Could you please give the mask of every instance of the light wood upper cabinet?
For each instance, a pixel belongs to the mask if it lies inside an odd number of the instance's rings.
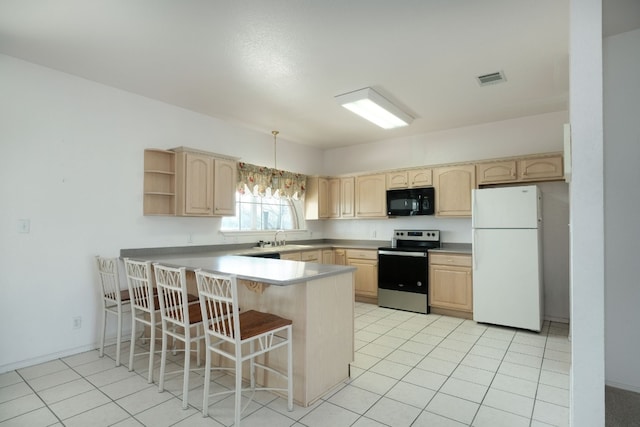
[[[518,161],[514,160],[508,161],[501,161],[485,163],[480,163],[476,165],[477,185],[496,183],[516,181],[518,178],[516,165]]]
[[[355,177],[345,177],[340,179],[340,216],[343,218],[353,218],[355,215]]]
[[[410,170],[403,170],[386,173],[386,189],[398,189],[413,188],[431,186],[433,185],[432,176],[432,169],[414,169]]]
[[[227,159],[222,159],[214,158],[214,215],[219,216],[235,216],[236,201],[235,199],[237,175],[237,165],[236,161]]]
[[[433,178],[435,190],[435,197],[436,201],[435,206],[437,216],[463,217],[471,216],[471,190],[476,188],[476,180],[475,165],[461,165],[454,166],[435,168]]]
[[[395,171],[386,174],[386,189],[400,189],[407,188],[409,185],[408,171]]]
[[[194,216],[213,216],[213,171],[214,163],[212,157],[201,154],[186,152],[178,152],[176,156],[176,171],[178,192],[177,203],[177,215]]]
[[[409,170],[409,187],[424,187],[433,185],[432,174],[432,169],[418,169],[414,170]]]
[[[355,198],[356,216],[364,218],[382,218],[386,217],[386,185],[385,174],[368,175],[357,176],[355,181],[356,185]]]
[[[144,154],[143,212],[144,215],[176,215],[176,190],[175,153],[172,151],[153,149],[145,149]]]
[[[553,157],[548,157],[524,159],[518,161],[519,180],[524,181],[538,181],[555,179],[559,179],[563,178],[563,160],[562,156],[557,156]]]
[[[305,219],[308,220],[324,219],[329,218],[329,179],[322,177],[307,177],[307,187],[305,193]]]
[[[429,305],[433,308],[439,308],[458,311],[464,313],[472,313],[473,309],[473,300],[471,256],[459,254],[439,254],[429,253]],[[461,317],[471,317],[466,314]]]
[[[562,155],[553,156],[531,157],[491,162],[476,163],[477,181],[478,185],[506,183],[525,182],[553,180],[560,180],[564,178],[563,171],[563,160]]]
[[[151,172],[147,170],[147,161],[145,160],[145,214],[155,214],[185,216],[222,216],[235,214],[235,194],[237,175],[235,159],[218,157],[212,153],[179,147],[164,153],[172,153],[174,173],[169,170],[163,173],[167,176],[174,175],[175,201],[175,207],[173,212],[166,208],[161,212],[151,212],[147,200],[147,175],[151,176]],[[145,150],[145,158],[156,156],[161,150],[151,150]],[[152,163],[148,163],[150,168]]]
[[[329,218],[339,218],[341,215],[341,182],[340,178],[329,178],[328,181],[328,207],[327,209]]]

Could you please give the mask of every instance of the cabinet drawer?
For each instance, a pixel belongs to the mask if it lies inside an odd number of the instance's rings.
[[[347,258],[352,259],[362,259],[377,260],[377,251],[375,250],[365,250],[349,249],[345,252],[347,252]]]
[[[472,263],[471,255],[453,254],[439,254],[429,253],[429,260],[430,264],[448,265],[452,266],[471,267]]]
[[[300,253],[301,262],[302,261],[309,262],[318,262],[320,258],[320,251],[316,250],[312,250],[314,251],[304,251]]]

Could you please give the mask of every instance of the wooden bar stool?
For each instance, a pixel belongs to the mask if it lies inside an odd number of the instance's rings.
[[[129,291],[120,289],[118,262],[118,258],[108,258],[97,256],[95,257],[98,271],[98,280],[100,284],[101,299],[103,308],[102,313],[102,324],[99,356],[103,358],[105,339],[107,318],[107,314],[112,314],[116,316],[117,320],[116,359],[116,366],[120,366],[120,355],[122,332],[122,319],[123,307],[130,304],[130,300]]]
[[[183,397],[182,408],[186,409],[188,405],[188,394],[191,348],[192,343],[196,342],[197,366],[200,366],[200,343],[205,339],[202,330],[202,319],[199,304],[189,304],[189,296],[187,292],[186,271],[184,267],[174,268],[154,263],[155,278],[158,291],[162,324],[162,350],[159,383],[159,392],[164,391],[164,385],[168,337],[184,342]]]
[[[208,406],[211,364],[211,353],[213,352],[233,362],[235,366],[235,390],[215,393],[210,396],[235,392],[234,426],[240,426],[241,413],[251,402],[253,394],[245,406],[241,408],[242,390],[242,363],[249,360],[250,390],[254,392],[258,390],[283,391],[287,393],[289,411],[293,411],[292,338],[292,321],[273,314],[250,310],[240,313],[239,309],[236,277],[210,273],[196,269],[196,277],[200,301],[200,307],[204,324],[206,349],[203,407],[203,416],[208,416]],[[287,347],[287,369],[286,374],[255,360],[257,356],[276,350],[281,347]],[[261,368],[286,381],[286,387],[256,387],[255,378],[255,368]]]

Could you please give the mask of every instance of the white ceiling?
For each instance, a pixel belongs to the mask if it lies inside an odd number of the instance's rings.
[[[197,112],[237,122],[270,135],[274,128],[287,140],[327,148],[413,135],[461,126],[568,109],[568,70],[569,0],[494,0],[470,1],[424,0],[320,0],[246,0],[240,1],[216,0],[1,0],[0,5],[0,52]],[[382,130],[336,104],[333,96],[369,86],[373,87],[405,107],[417,120],[404,129]],[[508,82],[480,88],[475,76],[503,70]],[[638,0],[608,0],[632,4]],[[623,12],[616,22],[629,18]]]

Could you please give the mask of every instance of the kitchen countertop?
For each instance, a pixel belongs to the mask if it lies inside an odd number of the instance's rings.
[[[472,254],[472,244],[468,243],[442,243],[440,248],[436,249],[430,249],[429,252],[453,253],[466,254]]]
[[[235,255],[256,255],[272,253],[280,253],[333,248],[356,249],[368,249],[377,250],[378,247],[390,245],[388,241],[333,239],[324,239],[320,240],[306,240],[294,241],[282,246],[273,246],[260,248],[250,246],[250,244],[235,244],[169,247],[149,248],[121,249],[120,253],[120,257],[138,258],[151,256],[156,257],[163,256],[168,257],[188,255],[193,256],[212,256]]]
[[[201,269],[216,273],[236,275],[240,279],[282,286],[292,285],[330,276],[356,271],[356,267],[274,259],[232,255],[212,256],[197,256],[192,254],[179,256],[150,256],[137,258],[165,264],[174,267],[185,267],[189,270]]]

